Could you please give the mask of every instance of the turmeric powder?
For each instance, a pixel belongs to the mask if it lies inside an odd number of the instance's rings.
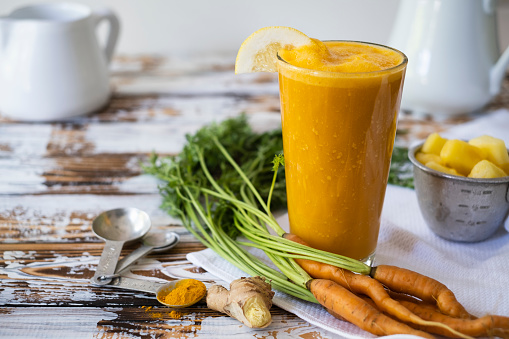
[[[173,310],[170,311],[165,313],[158,312],[154,312],[153,310],[153,306],[142,306],[142,310],[143,309],[148,313],[151,318],[156,319],[161,319],[165,315],[172,319],[181,319],[182,317],[185,313]]]
[[[181,319],[183,315],[183,313],[173,310],[167,313],[167,314],[170,318],[175,319]]]
[[[170,305],[184,305],[195,302],[205,295],[206,291],[205,285],[201,282],[197,280],[193,279],[184,279],[184,280],[177,282],[174,289],[163,298],[165,304]]]

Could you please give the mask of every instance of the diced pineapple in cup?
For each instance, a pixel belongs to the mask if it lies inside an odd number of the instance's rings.
[[[421,163],[424,165],[427,163],[432,161],[438,164],[442,164],[442,160],[439,155],[428,153],[419,152],[415,154],[416,159]]]
[[[426,153],[434,154],[440,156],[441,151],[443,147],[447,140],[447,139],[443,138],[437,133],[431,133],[427,138],[421,149],[421,152]]]
[[[483,160],[483,153],[480,149],[461,140],[452,139],[446,141],[440,153],[440,156],[446,166],[454,169],[465,176],[469,174],[474,166],[480,161]]]
[[[468,142],[469,144],[477,147],[485,152],[487,160],[500,167],[502,164],[509,163],[509,155],[504,141],[500,139],[490,136],[484,135],[479,137],[472,139]]]
[[[449,168],[433,161],[431,161],[427,163],[426,162],[425,166],[434,170],[444,173],[452,175],[461,176],[463,176],[454,169],[453,168]]]
[[[488,173],[493,169],[497,173],[496,166],[485,159],[478,164],[474,165],[470,179],[455,175],[454,170],[442,165],[430,161],[424,165],[418,161],[416,156],[422,148],[422,144],[410,147],[408,154],[409,158],[413,165],[415,190],[421,213],[427,224],[434,233],[448,240],[467,242],[476,242],[484,240],[493,235],[503,224],[507,217],[509,210],[509,206],[506,201],[509,176],[494,178],[484,178],[493,175]],[[483,178],[472,178],[476,172],[487,172],[483,174]],[[463,208],[466,206],[489,206],[489,208]],[[464,146],[461,144],[456,146],[460,151],[464,151]],[[442,153],[448,152],[445,144]],[[464,222],[466,220],[472,220],[476,223]],[[473,152],[474,156],[478,156],[477,152]],[[502,174],[499,167],[498,175]],[[476,222],[480,219],[484,222]],[[471,147],[476,147],[466,144]]]
[[[496,178],[505,177],[506,173],[500,168],[488,160],[482,160],[476,164],[468,176],[470,178]]]

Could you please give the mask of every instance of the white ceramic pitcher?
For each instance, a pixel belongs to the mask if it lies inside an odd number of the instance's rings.
[[[401,108],[418,113],[449,116],[472,112],[480,109],[492,99],[499,92],[509,60],[509,48],[501,55],[499,50],[496,20],[496,0],[402,0],[388,45],[404,52],[409,57]]]
[[[0,18],[0,114],[16,120],[45,121],[63,119],[96,111],[106,104],[110,97],[110,90],[108,65],[113,54],[119,32],[119,20],[109,9],[94,11],[84,5],[71,3],[52,3],[29,6],[14,10],[10,15]],[[99,45],[95,28],[103,19],[109,23],[109,32],[104,50]]]

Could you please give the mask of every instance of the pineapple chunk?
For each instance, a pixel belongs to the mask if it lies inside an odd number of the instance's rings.
[[[494,178],[505,177],[506,173],[500,168],[491,162],[487,160],[482,160],[476,164],[468,176],[470,178]]]
[[[437,133],[433,133],[428,136],[421,149],[422,152],[426,153],[430,153],[438,155],[440,155],[441,150],[445,143],[446,143],[447,139],[443,138]]]
[[[471,172],[472,168],[480,161],[483,160],[483,152],[475,146],[471,145],[464,141],[455,139],[451,139],[446,141],[440,153],[440,157],[442,158],[444,164],[448,167],[456,169],[460,174],[467,175]]]
[[[508,162],[506,163],[505,163],[499,166],[506,174],[508,177],[509,175],[509,162]]]
[[[415,158],[421,163],[425,165],[427,163],[432,161],[439,164],[442,164],[442,160],[439,155],[428,153],[418,152],[415,154]]]
[[[448,174],[459,176],[464,176],[460,174],[454,169],[453,168],[449,168],[433,161],[429,161],[431,162],[426,163],[426,167],[430,168],[437,171]]]
[[[486,135],[484,135],[470,140],[468,143],[479,148],[485,152],[487,160],[499,166],[509,162],[509,155],[507,149],[503,140],[493,137]]]

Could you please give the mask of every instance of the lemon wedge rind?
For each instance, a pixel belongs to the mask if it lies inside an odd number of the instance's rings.
[[[235,69],[235,74],[258,72],[277,72],[277,52],[283,48],[290,49],[306,45],[314,44],[313,40],[303,33],[291,27],[277,26],[261,28],[249,36],[242,44],[239,50],[236,58]]]

